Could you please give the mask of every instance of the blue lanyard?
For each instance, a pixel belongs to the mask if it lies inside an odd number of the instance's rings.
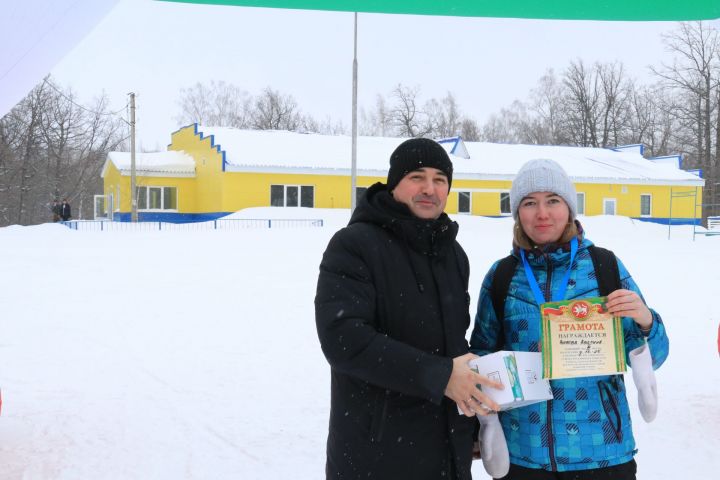
[[[553,296],[551,291],[551,301],[561,301],[565,299],[565,297],[574,261],[578,248],[578,241],[576,237],[570,241],[571,250],[570,255],[570,261],[559,290]],[[524,250],[520,249],[520,253],[523,263],[528,282],[538,305],[539,306],[546,302],[544,295],[539,286],[525,255]]]

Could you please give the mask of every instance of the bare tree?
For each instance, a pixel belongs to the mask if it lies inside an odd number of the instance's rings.
[[[49,92],[47,86],[44,82],[35,88],[8,114],[2,120],[12,124],[11,129],[17,129],[17,133],[13,136],[16,141],[14,145],[9,145],[11,153],[7,160],[8,167],[7,176],[2,179],[6,182],[3,189],[4,197],[0,203],[8,205],[2,223],[6,225],[12,223],[25,224],[30,202],[29,200],[40,165],[39,158],[42,154],[43,149],[41,128],[42,116],[48,102]]]
[[[37,223],[48,221],[50,217],[49,206],[53,198],[66,197],[75,204],[76,217],[89,214],[93,202],[83,201],[102,189],[100,171],[108,152],[116,147],[121,140],[123,126],[120,120],[108,111],[106,98],[100,98],[90,109],[79,105],[70,91],[62,91],[48,79],[39,85],[7,115],[0,119],[0,225]]]
[[[249,119],[250,113],[251,99],[247,92],[236,86],[222,81],[211,81],[209,86],[198,82],[194,86],[181,90],[178,104],[180,108],[180,113],[175,119],[181,124],[199,123],[208,126],[222,126],[240,128],[248,128],[250,124]]]
[[[551,68],[540,78],[536,88],[531,91],[528,109],[531,113],[531,118],[528,126],[528,135],[532,144],[560,145],[570,142],[562,127],[562,122],[564,106],[564,87]]]
[[[284,95],[270,87],[266,87],[261,94],[255,98],[250,124],[252,128],[262,130],[283,130],[296,131],[302,124],[302,120],[300,111],[294,98],[290,95]]]
[[[427,135],[433,130],[427,122],[426,114],[418,107],[420,87],[418,86],[412,88],[398,84],[392,92],[392,96],[394,102],[390,109],[390,118],[395,130],[396,135],[400,137],[422,137]]]
[[[600,90],[597,76],[593,74],[591,70],[587,68],[581,60],[572,61],[564,75],[563,82],[567,89],[566,107],[564,120],[568,132],[573,143],[580,146],[599,146],[597,135],[598,107],[600,100]]]
[[[459,106],[453,94],[449,91],[442,100],[430,99],[426,104],[424,110],[426,121],[430,129],[429,135],[436,138],[443,138],[456,136],[461,133],[461,129],[462,117]]]
[[[667,155],[680,152],[672,142],[673,133],[676,129],[676,123],[671,112],[670,103],[662,88],[658,85],[637,87],[633,85],[630,90],[628,105],[629,112],[626,135],[622,142],[626,144],[642,144],[646,147],[646,151],[649,156],[656,156]]]
[[[372,110],[367,111],[363,108],[360,109],[359,130],[359,135],[372,136],[379,136],[384,137],[392,135],[392,122],[385,98],[381,94],[377,94],[375,100],[375,104]]]
[[[461,130],[460,130],[462,138],[467,141],[480,141],[480,128],[475,120],[470,118],[464,118],[461,123]]]
[[[702,22],[680,23],[678,29],[662,37],[667,49],[675,55],[672,65],[663,64],[661,68],[652,68],[653,72],[662,79],[665,85],[677,93],[675,97],[679,102],[674,105],[673,112],[680,125],[695,141],[688,159],[690,163],[703,169],[707,180],[703,200],[703,204],[714,204],[720,202],[717,186],[718,178],[718,161],[720,157],[718,146],[720,139],[720,115],[718,102],[720,101],[720,33],[711,26]],[[703,216],[716,213],[718,209],[704,209]]]

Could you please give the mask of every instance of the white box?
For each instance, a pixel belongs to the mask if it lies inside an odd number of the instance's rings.
[[[499,404],[503,411],[553,399],[552,391],[548,380],[542,378],[542,353],[533,352],[499,351],[474,359],[469,362],[470,367],[482,375],[503,384],[505,388],[501,390],[482,385],[478,385],[481,390]]]

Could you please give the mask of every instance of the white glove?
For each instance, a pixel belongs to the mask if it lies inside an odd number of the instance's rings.
[[[629,356],[633,379],[638,391],[638,405],[643,418],[647,423],[652,422],[656,418],[658,402],[656,381],[652,363],[652,359],[649,345],[646,344],[631,351]]]
[[[505,437],[499,418],[498,414],[490,414],[486,415],[477,415],[480,425],[480,430],[479,437],[481,457],[483,465],[487,473],[493,478],[497,479],[506,476],[509,470],[509,454]]]

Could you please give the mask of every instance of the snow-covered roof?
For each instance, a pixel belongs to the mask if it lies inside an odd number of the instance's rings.
[[[136,153],[136,175],[146,176],[195,177],[195,163],[192,157],[184,152],[174,151],[167,151],[163,152]],[[131,163],[130,152],[110,152],[102,171],[103,178],[105,175],[108,162],[112,162],[122,175],[130,175]]]
[[[451,155],[454,166],[454,179],[512,180],[522,164],[531,159],[550,158],[560,163],[575,182],[585,183],[664,184],[702,186],[705,181],[690,173],[651,162],[638,153],[637,149],[622,151],[598,148],[501,144],[480,142],[463,142],[470,159]],[[225,171],[249,171],[333,174],[349,174],[351,165],[351,137],[276,131],[240,130],[231,128],[198,126],[196,131],[204,137],[213,136],[213,142],[225,155]],[[397,138],[359,136],[357,150],[357,175],[386,176],[390,154],[405,139]]]

